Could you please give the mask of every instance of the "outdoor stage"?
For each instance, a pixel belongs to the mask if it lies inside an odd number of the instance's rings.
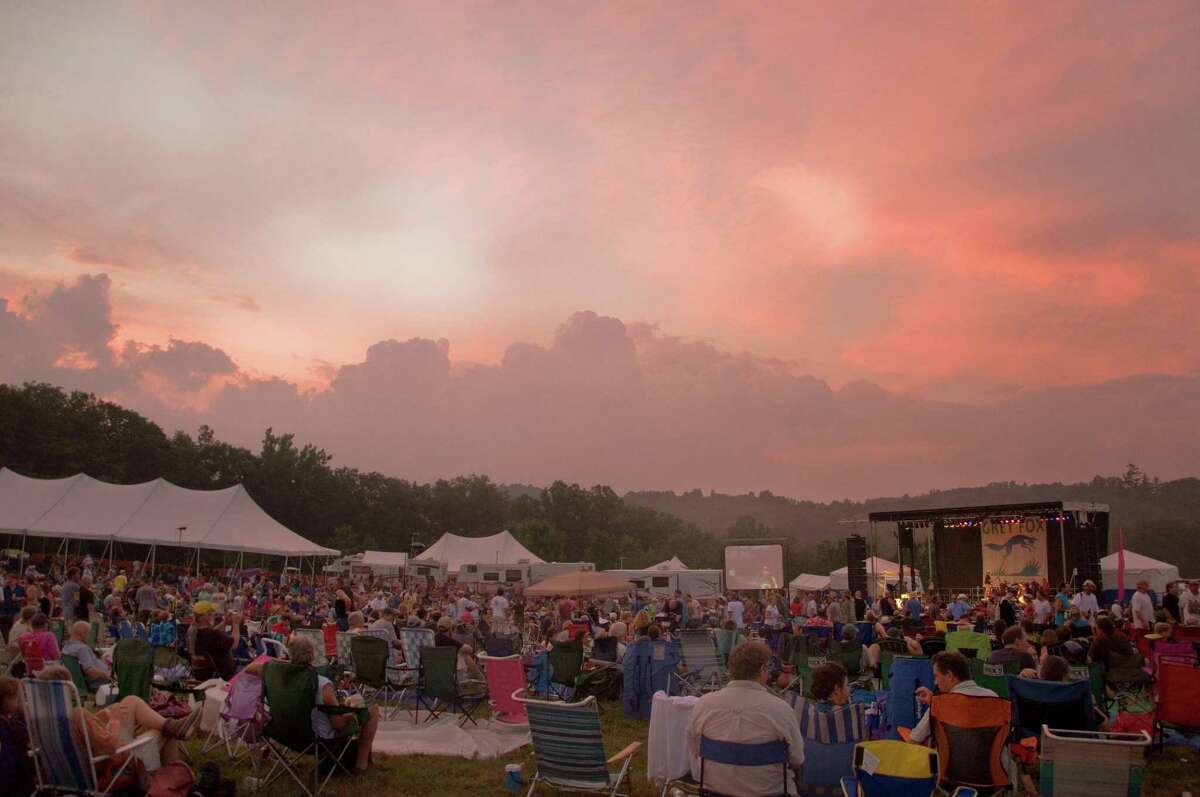
[[[991,583],[1048,580],[1053,586],[1065,580],[1078,585],[1091,578],[1102,590],[1100,559],[1108,553],[1109,510],[1107,505],[1064,501],[877,512],[868,515],[873,533],[887,530],[879,524],[890,525],[897,540],[901,568],[928,568],[927,562],[914,562],[915,542],[923,529],[933,545],[929,556],[934,572],[926,575],[926,585],[933,581],[939,593],[976,592],[990,579]]]

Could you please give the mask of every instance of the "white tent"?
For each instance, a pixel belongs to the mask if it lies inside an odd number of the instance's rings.
[[[403,569],[407,562],[407,554],[402,552],[388,552],[367,550],[364,553],[361,560],[362,565],[374,568],[391,569]]]
[[[474,538],[447,533],[420,555],[414,558],[413,562],[444,562],[449,573],[457,573],[462,565],[479,563],[496,564],[542,563],[544,561],[525,548],[508,530],[491,536]]]
[[[115,485],[80,474],[67,478],[46,480],[27,477],[0,467],[0,533],[74,539],[85,539],[200,549],[293,556],[337,555],[337,551],[314,544],[271,518],[254,501],[242,485],[216,490],[191,490],[160,479],[136,485]]]
[[[790,589],[797,591],[820,591],[830,588],[831,577],[827,575],[825,576],[802,573],[795,577],[789,584]]]
[[[661,571],[685,571],[689,569],[678,557],[673,556],[672,558],[656,564],[646,569]]]
[[[1149,584],[1149,588],[1160,595],[1164,593],[1167,583],[1179,580],[1180,574],[1178,567],[1126,549],[1124,553],[1124,584],[1127,591],[1132,592],[1136,587],[1137,580],[1146,580]],[[1117,589],[1118,553],[1113,553],[1101,558],[1102,581],[1106,589]]]
[[[899,584],[899,564],[877,557],[868,557],[866,561],[866,574],[869,583],[873,576],[879,583],[892,584]],[[848,580],[848,567],[842,567],[830,573],[830,588],[837,590],[845,590],[849,589]],[[920,586],[920,570],[915,570],[918,589]],[[905,565],[905,576],[907,580],[909,573],[909,566]]]

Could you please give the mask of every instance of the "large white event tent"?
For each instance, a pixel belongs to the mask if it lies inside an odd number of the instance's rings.
[[[1127,591],[1132,592],[1139,580],[1147,580],[1150,590],[1162,595],[1165,591],[1167,583],[1180,580],[1180,573],[1177,566],[1125,549],[1124,554],[1124,584]],[[1118,552],[1101,558],[1102,582],[1106,589],[1116,589],[1118,582]]]
[[[830,588],[831,577],[827,575],[823,576],[813,574],[801,573],[791,580],[789,584],[790,589],[794,591],[822,591]]]
[[[869,582],[872,578],[877,582],[877,586],[883,584],[894,585],[899,583],[899,564],[875,556],[866,558],[866,573]],[[848,576],[848,567],[844,566],[829,573],[831,589],[843,591],[849,589]],[[916,579],[919,589],[920,585],[920,571],[916,570]],[[905,579],[908,580],[909,568],[906,564],[905,569]]]
[[[667,560],[658,563],[648,568],[648,570],[665,571],[685,571],[689,569],[676,555]]]
[[[448,573],[457,573],[462,565],[479,563],[494,564],[543,563],[544,561],[526,548],[507,530],[487,537],[467,537],[449,533],[445,534],[418,556],[413,558],[412,562],[444,562]]]
[[[59,479],[40,479],[23,476],[7,468],[0,468],[0,533],[25,536],[60,538],[64,547],[72,540],[103,541],[108,549],[116,542],[151,545],[150,560],[156,547],[170,547],[276,555],[285,557],[336,556],[338,551],[315,544],[286,528],[263,511],[241,485],[216,490],[196,490],[180,487],[161,478],[140,484],[122,485],[103,482],[83,474]]]

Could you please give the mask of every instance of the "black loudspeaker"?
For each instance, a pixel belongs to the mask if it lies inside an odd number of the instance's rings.
[[[867,577],[866,566],[867,546],[865,537],[858,535],[853,535],[847,538],[847,552],[848,586],[849,590],[867,592]]]
[[[914,531],[912,526],[908,525],[899,525],[899,547],[906,549],[910,549],[914,547]]]

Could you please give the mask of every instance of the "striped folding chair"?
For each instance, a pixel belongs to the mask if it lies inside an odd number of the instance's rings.
[[[122,778],[134,757],[132,753],[143,745],[156,742],[155,734],[143,734],[132,742],[117,749],[112,756],[98,756],[93,754],[87,725],[82,716],[83,709],[78,692],[73,684],[65,681],[45,681],[26,678],[21,683],[26,723],[29,735],[29,751],[34,763],[38,791],[65,792],[93,797],[108,795],[116,788],[129,786]],[[97,764],[107,764],[111,761],[103,783],[97,773]]]
[[[680,692],[684,694],[701,694],[721,688],[728,679],[728,674],[718,655],[714,641],[707,630],[681,630],[679,634],[684,666],[686,671],[683,675],[672,671],[672,681],[679,684]]]
[[[641,747],[642,742],[634,742],[610,758],[606,756],[600,719],[594,696],[577,703],[529,699],[522,690],[513,693],[513,699],[524,704],[528,716],[537,770],[531,780],[528,795],[535,794],[540,783],[556,789],[610,795],[628,795],[632,794],[631,767],[634,755]],[[613,764],[620,764],[616,771],[609,769]]]
[[[313,643],[315,656],[312,665],[320,670],[327,667],[329,662],[325,652],[324,637],[321,631],[317,629],[311,629],[297,628],[292,633],[294,637],[308,638]]]
[[[841,794],[840,785],[842,778],[851,775],[854,749],[857,743],[870,739],[865,704],[850,704],[828,708],[821,707],[816,702],[805,699],[795,692],[789,692],[787,698],[796,713],[804,743],[805,758],[798,793],[804,797],[822,797]]]
[[[418,689],[421,663],[421,656],[420,652],[422,647],[433,647],[435,634],[432,630],[421,628],[402,628],[398,634],[405,660],[403,667],[394,668],[395,672],[389,674],[395,684],[402,689],[401,702],[403,702],[409,689]],[[419,697],[413,704],[413,722],[417,723],[421,703]]]

